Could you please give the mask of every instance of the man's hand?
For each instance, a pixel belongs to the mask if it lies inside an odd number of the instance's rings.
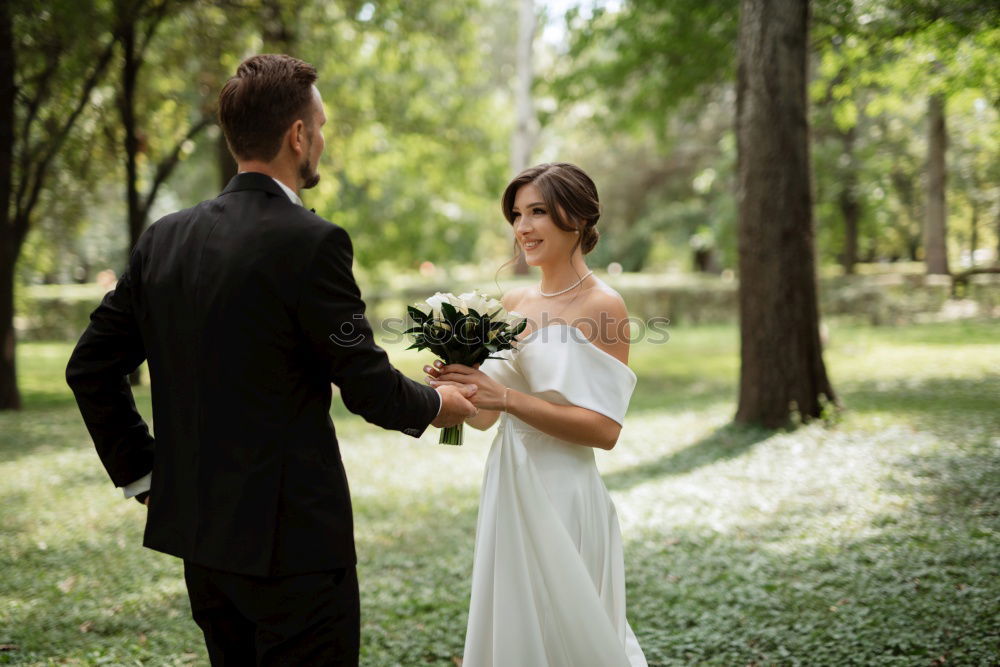
[[[477,390],[476,385],[471,384],[463,385],[455,383],[453,384],[445,384],[435,388],[441,396],[443,401],[440,412],[431,425],[440,428],[460,425],[468,417],[476,416],[478,409],[468,400]]]

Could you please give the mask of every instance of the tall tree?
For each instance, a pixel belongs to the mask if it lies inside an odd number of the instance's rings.
[[[183,8],[181,3],[164,0],[153,2],[146,0],[116,0],[116,37],[120,43],[121,57],[120,90],[118,103],[124,140],[125,184],[127,206],[128,240],[128,251],[131,252],[148,223],[151,210],[161,189],[182,159],[185,146],[215,121],[209,109],[204,109],[183,134],[152,166],[152,174],[145,180],[140,172],[140,154],[151,155],[149,133],[140,128],[139,91],[142,80],[142,72],[152,43],[163,22],[173,13]],[[137,369],[130,377],[131,384],[138,384],[141,377]],[[150,184],[144,193],[139,184],[144,180]]]
[[[803,421],[822,415],[822,396],[834,403],[838,402],[826,373],[819,336],[809,138],[806,91],[808,30],[810,10],[808,0],[742,0],[739,26],[736,117],[739,220],[738,246],[741,364],[737,421],[775,427],[787,424],[794,409]]]
[[[121,66],[121,87],[118,101],[124,138],[124,152],[128,212],[129,250],[133,247],[148,223],[150,211],[161,189],[182,159],[186,146],[215,120],[210,104],[203,105],[187,128],[151,166],[149,178],[142,178],[139,161],[141,155],[151,155],[149,134],[141,126],[142,115],[150,123],[148,108],[145,114],[140,113],[139,101],[143,70],[150,47],[158,30],[171,11],[177,11],[181,4],[167,0],[151,3],[146,0],[118,0],[116,36],[120,43],[122,55]],[[148,188],[143,193],[139,184],[143,181],[149,182]]]
[[[533,46],[535,35],[536,21],[534,0],[520,0],[519,9],[516,89],[515,93],[516,111],[516,121],[512,137],[511,164],[512,176],[529,167],[534,134],[534,122],[535,118],[533,106],[532,85],[534,77],[533,58]],[[518,257],[514,267],[514,272],[519,275],[526,275],[529,271],[524,251],[518,245]]]
[[[0,125],[0,192],[2,213],[0,219],[0,410],[18,409],[21,405],[15,364],[14,293],[15,267],[54,161],[107,71],[114,51],[114,41],[107,27],[107,19],[92,4],[65,0],[51,3],[46,11],[39,11],[27,1],[0,1]],[[88,31],[80,31],[80,25],[90,26]]]
[[[927,203],[925,209],[924,242],[926,270],[928,274],[949,274],[947,251],[947,219],[946,196],[947,174],[946,167],[947,133],[945,111],[945,96],[939,92],[929,98],[928,115]]]
[[[844,222],[844,244],[842,252],[842,264],[845,274],[854,274],[858,256],[858,238],[859,222],[861,215],[861,207],[858,195],[858,168],[855,147],[857,136],[857,126],[853,125],[839,134],[842,142],[845,167],[838,202]]]
[[[21,406],[16,380],[14,316],[14,273],[19,243],[10,213],[14,148],[15,58],[11,10],[9,3],[3,1],[0,5],[0,101],[0,148],[0,201],[3,208],[0,220],[0,409],[15,409]]]

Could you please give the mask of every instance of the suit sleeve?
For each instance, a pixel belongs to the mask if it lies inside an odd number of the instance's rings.
[[[332,224],[320,244],[310,265],[306,270],[297,310],[299,324],[315,353],[329,370],[330,381],[338,386],[345,406],[371,423],[387,429],[397,430],[418,438],[440,410],[441,398],[437,391],[407,377],[391,365],[385,350],[376,344],[370,324],[365,315],[365,305],[353,274],[353,245],[346,231]]]
[[[146,354],[135,316],[133,299],[134,291],[133,280],[138,270],[138,251],[134,251],[129,266],[122,274],[115,288],[104,296],[102,302],[91,314],[89,324],[79,340],[69,360],[66,371],[66,380],[73,392],[82,416],[105,468],[116,486],[123,487],[149,474],[153,466],[154,441],[145,422],[137,410],[127,376],[145,360]]]

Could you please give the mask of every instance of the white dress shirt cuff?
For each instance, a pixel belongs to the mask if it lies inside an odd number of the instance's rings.
[[[439,398],[439,406],[437,414],[436,413],[435,420],[440,414],[440,412],[443,406],[443,397],[439,391],[435,393],[437,393]]]
[[[141,478],[133,482],[122,487],[126,499],[131,498],[139,494],[150,490],[151,486],[151,472]]]

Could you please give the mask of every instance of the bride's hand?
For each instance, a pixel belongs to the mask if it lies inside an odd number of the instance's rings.
[[[442,383],[474,384],[478,386],[478,390],[469,400],[478,408],[493,410],[501,410],[503,406],[503,397],[505,386],[501,384],[478,369],[481,364],[477,364],[472,367],[461,364],[447,364],[436,368],[424,367],[429,376],[428,383],[435,387]]]

